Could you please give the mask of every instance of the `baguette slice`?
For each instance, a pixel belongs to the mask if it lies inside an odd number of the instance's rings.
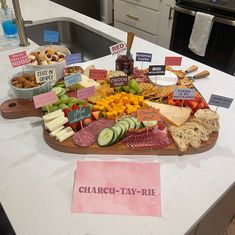
[[[194,115],[196,119],[201,120],[219,120],[219,114],[216,112],[212,110],[208,109],[198,109],[195,113]]]

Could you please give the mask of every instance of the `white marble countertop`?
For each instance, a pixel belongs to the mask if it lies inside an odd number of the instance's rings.
[[[234,143],[235,135],[235,102],[229,110],[218,108],[221,118],[221,128],[218,140],[214,148],[206,152],[195,155],[166,157],[154,156],[143,157],[133,156],[112,156],[80,155],[68,154],[56,151],[47,146],[42,137],[42,124],[40,118],[28,118],[13,120],[6,120],[0,117],[0,200],[15,230],[18,235],[63,235],[68,234],[73,235],[77,234],[92,235],[149,235],[153,234],[166,235],[181,235],[188,231],[210,208],[226,191],[234,183],[235,175],[235,147]],[[152,217],[118,216],[82,214],[71,214],[71,202],[74,178],[74,173],[77,159],[89,159],[87,158],[133,161],[156,161],[161,163],[161,179],[163,216],[159,218]],[[34,21],[48,19],[55,17],[69,17],[90,27],[99,32],[120,40],[126,41],[126,34],[119,30],[46,0],[35,1],[27,0],[20,0],[24,20],[30,19]],[[235,78],[229,75],[184,57],[183,56],[182,67],[184,69],[193,64],[198,65],[200,70],[208,69],[211,75],[206,79],[195,81],[196,86],[207,101],[212,93],[234,98],[235,84]],[[25,49],[17,47],[11,50],[0,50],[0,103],[12,96],[7,82],[9,77],[20,70],[21,68],[12,69],[9,61],[8,55]],[[153,53],[153,63],[160,64],[164,63],[164,56],[175,55],[174,53],[138,38],[135,38],[133,46],[133,53],[140,51]],[[95,64],[97,68],[114,69],[115,58],[110,55],[84,64]],[[25,50],[30,50],[37,45],[33,44]]]

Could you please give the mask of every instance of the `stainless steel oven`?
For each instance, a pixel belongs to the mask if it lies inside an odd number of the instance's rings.
[[[170,45],[170,49],[186,56],[233,75],[235,75],[235,0],[179,0],[176,2],[175,11],[173,24],[172,31],[172,36]],[[188,49],[188,46],[194,22],[195,16],[198,11],[207,13],[215,16],[213,25],[205,56],[203,57],[196,55],[192,51]]]

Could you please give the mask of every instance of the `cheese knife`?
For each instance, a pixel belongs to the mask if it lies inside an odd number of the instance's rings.
[[[127,49],[126,56],[130,57],[131,55],[130,51],[132,46],[133,41],[135,34],[132,32],[128,32],[127,39]]]
[[[187,76],[187,78],[193,81],[196,81],[194,80],[204,78],[208,76],[209,76],[210,72],[209,74],[209,71],[205,70],[201,72],[196,74],[197,75],[191,76]]]

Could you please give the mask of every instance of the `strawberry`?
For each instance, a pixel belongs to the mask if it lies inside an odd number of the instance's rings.
[[[71,108],[72,110],[76,110],[80,108],[77,104],[73,104]]]
[[[86,118],[82,120],[82,124],[85,126],[89,124],[93,121],[92,118]]]

